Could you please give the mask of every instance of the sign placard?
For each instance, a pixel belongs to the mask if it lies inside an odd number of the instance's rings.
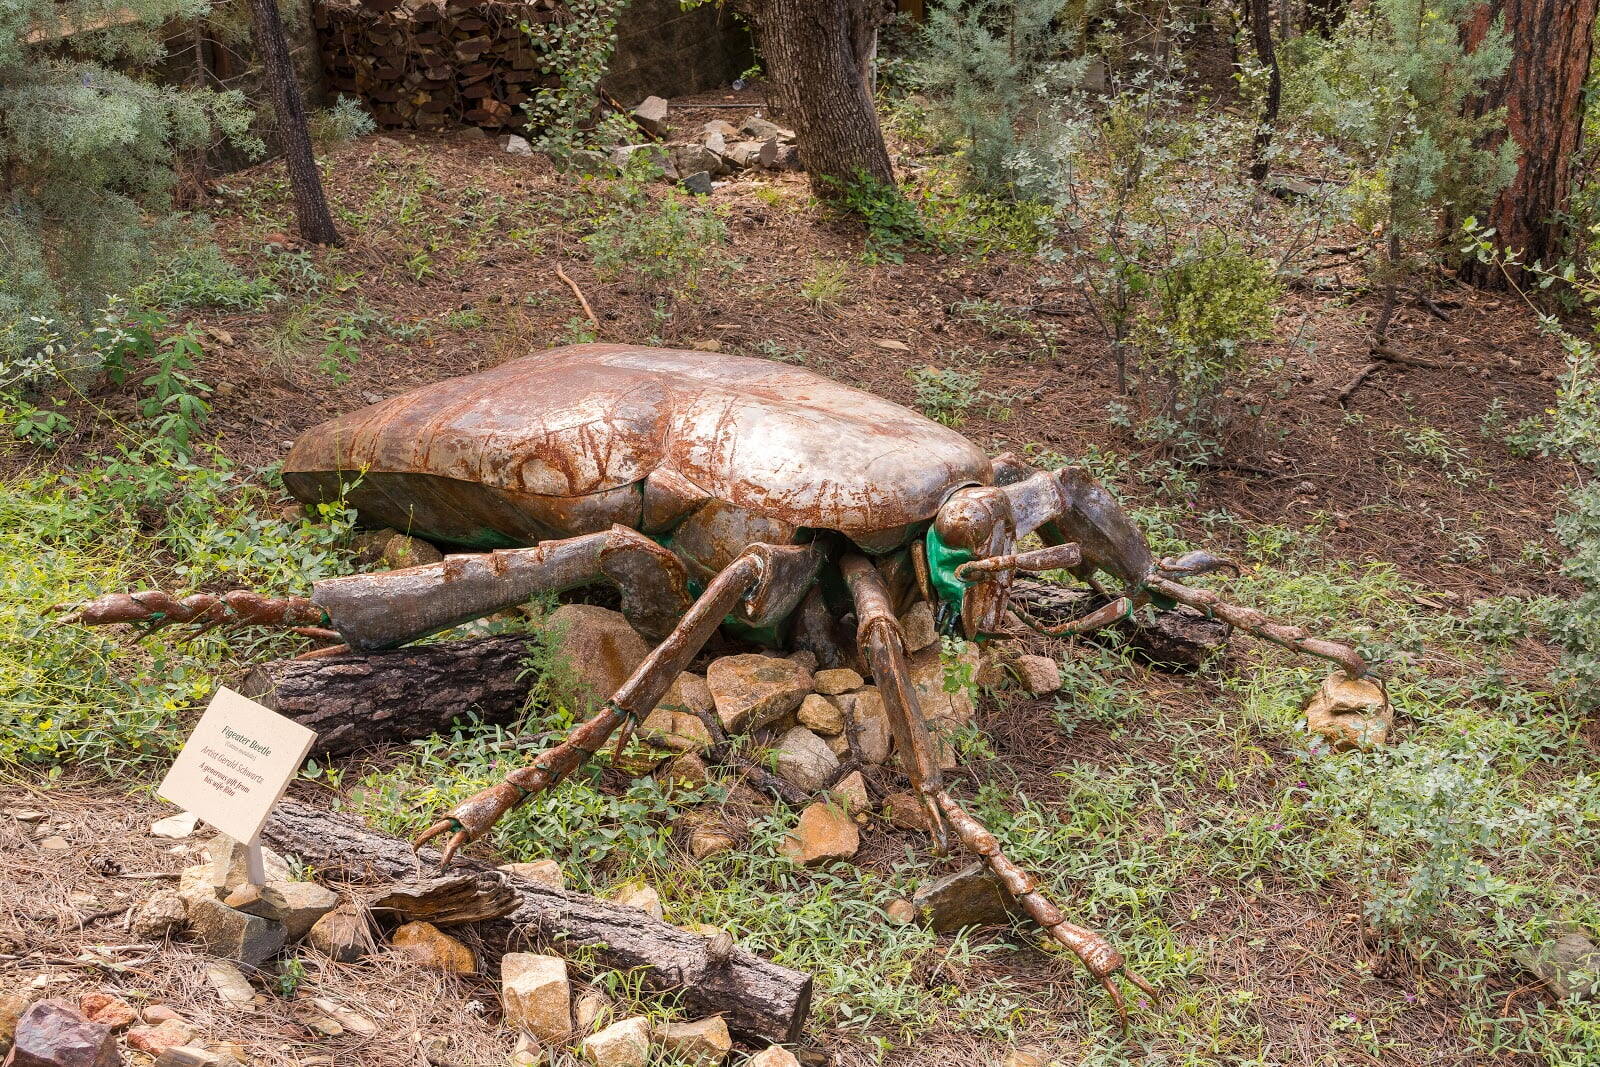
[[[316,732],[224,687],[217,692],[158,789],[158,795],[195,814],[221,832],[239,842],[254,842],[273,807],[299,770],[316,736]]]

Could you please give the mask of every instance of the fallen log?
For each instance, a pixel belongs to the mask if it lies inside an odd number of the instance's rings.
[[[316,753],[337,756],[432,735],[469,711],[492,723],[510,723],[519,717],[535,679],[520,666],[533,638],[528,635],[511,635],[415,646],[370,653],[350,652],[313,659],[268,662],[250,669],[237,687],[243,694],[317,732]]]
[[[491,974],[503,953],[531,948],[582,961],[584,968],[629,972],[657,993],[672,994],[692,1019],[721,1013],[731,1031],[752,1042],[792,1042],[798,1038],[809,1010],[813,983],[811,975],[785,968],[737,947],[730,952],[716,942],[651,918],[641,910],[519,878],[468,857],[458,857],[448,871],[439,871],[439,853],[428,848],[415,855],[408,844],[368,828],[352,818],[287,799],[277,805],[262,832],[263,842],[316,868],[322,874],[354,884],[375,912],[447,925],[471,920],[485,947]]]
[[[1140,660],[1165,670],[1194,670],[1227,644],[1231,627],[1184,604],[1172,610],[1157,610],[1146,617],[1142,610],[1135,619],[1122,621],[1104,631],[1086,635],[1086,640],[1105,640],[1105,634],[1116,634],[1118,640],[1125,640]],[[1037,618],[1053,625],[1080,617],[1101,606],[1105,601],[1092,592],[1021,579],[1013,583],[1013,601]]]

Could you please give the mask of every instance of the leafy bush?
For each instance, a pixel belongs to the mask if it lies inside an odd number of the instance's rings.
[[[308,120],[309,132],[314,142],[321,147],[328,147],[346,143],[376,130],[376,123],[354,98],[340,95],[333,106],[315,112]]]
[[[251,278],[225,257],[213,242],[183,242],[155,264],[145,280],[132,289],[131,298],[134,304],[167,312],[209,308],[217,308],[235,311],[256,310],[280,296],[270,279],[263,277]]]
[[[632,172],[602,188],[591,217],[592,231],[582,239],[592,255],[597,275],[606,281],[627,278],[640,285],[655,298],[659,315],[670,315],[674,305],[692,296],[699,289],[703,273],[727,270],[732,261],[723,248],[728,238],[727,226],[719,214],[676,188],[652,196],[647,175]]]
[[[524,106],[533,146],[562,162],[579,153],[599,145],[624,141],[632,128],[624,116],[609,114],[597,124],[594,120],[600,80],[607,70],[617,42],[616,23],[628,0],[569,0],[564,6],[564,18],[552,23],[522,24],[523,32],[535,38],[535,50],[547,59],[541,73],[559,78],[558,86],[536,88]]]

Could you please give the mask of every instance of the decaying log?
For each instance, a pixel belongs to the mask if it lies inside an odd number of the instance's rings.
[[[1231,629],[1225,622],[1210,618],[1190,606],[1180,605],[1175,610],[1140,612],[1136,619],[1122,622],[1101,633],[1113,633],[1126,640],[1138,658],[1158,668],[1182,670],[1195,670],[1218,650],[1226,646]],[[1070,589],[1027,580],[1018,580],[1013,587],[1013,601],[1036,618],[1054,624],[1082,616],[1104,603],[1091,591]],[[1097,635],[1091,632],[1086,639],[1095,640]]]
[[[468,857],[458,857],[448,871],[439,872],[439,853],[425,847],[418,857],[406,843],[374,831],[351,818],[286,799],[275,808],[262,834],[265,844],[314,866],[319,873],[361,888],[368,903],[406,919],[416,916],[443,925],[471,915],[490,957],[486,964],[493,971],[501,954],[527,948],[550,951],[599,970],[615,970],[639,975],[653,991],[672,994],[691,1018],[721,1013],[732,1031],[749,1040],[784,1043],[798,1038],[809,1010],[813,981],[810,975],[782,967],[737,947],[725,956],[708,939],[653,919],[641,910],[515,877]]]
[[[415,646],[370,653],[346,653],[307,660],[274,661],[252,668],[239,684],[240,691],[268,707],[317,731],[316,751],[328,755],[345,755],[378,746],[396,744],[440,732],[458,717],[473,711],[488,722],[509,723],[519,715],[535,679],[520,667],[533,638],[527,635],[511,635]]]

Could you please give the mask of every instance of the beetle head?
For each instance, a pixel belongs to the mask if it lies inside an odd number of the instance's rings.
[[[1141,583],[1155,570],[1155,559],[1145,538],[1108,490],[1079,467],[1069,467],[1054,474],[1055,485],[1060,495],[1060,510],[1054,524],[1058,533],[1067,540],[1080,545],[1086,574],[1098,570],[1111,574],[1130,588]]]
[[[975,582],[964,582],[953,575],[960,563],[1008,553],[1015,549],[1016,533],[1011,503],[1004,489],[974,485],[953,492],[942,505],[928,534],[930,572],[943,600],[959,609],[961,628],[967,639],[1000,632],[1005,619],[1012,579],[1010,571],[995,573]]]

